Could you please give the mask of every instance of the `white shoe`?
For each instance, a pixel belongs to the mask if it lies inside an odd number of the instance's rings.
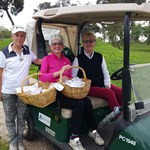
[[[93,132],[89,132],[89,137],[90,137],[94,140],[96,144],[100,145],[104,145],[104,141],[96,130],[91,131]]]
[[[25,147],[23,143],[18,143],[18,150],[25,150]]]
[[[11,144],[9,144],[9,150],[17,150],[17,145]]]
[[[70,139],[69,144],[72,148],[74,150],[85,150],[80,141],[79,138],[74,138],[76,139]]]

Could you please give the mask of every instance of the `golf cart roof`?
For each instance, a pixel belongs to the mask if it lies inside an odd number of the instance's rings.
[[[150,20],[150,4],[146,3],[139,5],[135,3],[125,3],[121,4],[103,4],[93,5],[75,6],[63,7],[47,9],[38,11],[33,17],[35,20],[41,18],[43,19],[43,22],[50,22],[70,24],[75,25],[80,25],[87,22],[100,22],[104,21],[108,22],[113,21],[119,21],[123,20],[123,17],[127,11],[128,12],[131,13],[130,19],[134,21]]]

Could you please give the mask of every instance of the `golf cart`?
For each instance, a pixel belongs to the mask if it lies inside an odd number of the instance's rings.
[[[86,150],[102,150],[106,149],[111,150],[150,150],[150,141],[149,143],[150,136],[149,130],[150,120],[150,81],[149,77],[150,71],[150,63],[130,65],[130,29],[131,21],[150,21],[150,4],[145,4],[139,5],[129,3],[131,4],[102,4],[96,5],[74,6],[42,10],[37,12],[33,17],[35,20],[34,26],[32,26],[33,32],[32,37],[30,31],[29,43],[29,47],[41,58],[50,53],[48,42],[49,36],[55,33],[58,33],[62,35],[64,39],[64,44],[66,47],[66,56],[72,60],[74,55],[75,56],[81,53],[82,47],[80,40],[81,34],[87,23],[114,24],[122,21],[124,28],[124,44],[122,68],[113,73],[111,77],[114,80],[122,79],[123,99],[123,105],[122,110],[119,110],[119,116],[115,118],[116,109],[112,112],[111,112],[105,100],[92,97],[90,97],[94,109],[93,112],[98,125],[98,131],[105,141],[105,146],[97,146],[87,135],[87,130],[86,123],[83,123],[81,140]],[[70,131],[71,110],[62,108],[61,109],[57,103],[53,103],[43,108],[39,108],[28,104],[28,110],[26,114],[26,128],[24,134],[24,138],[30,141],[34,140],[37,137],[42,137],[50,142],[55,149],[72,150],[68,143]]]

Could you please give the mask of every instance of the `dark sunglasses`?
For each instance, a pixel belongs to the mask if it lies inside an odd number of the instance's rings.
[[[53,46],[59,45],[60,46],[64,44],[62,43],[52,43]]]
[[[91,39],[89,40],[83,40],[83,43],[92,43],[96,41],[92,39]]]

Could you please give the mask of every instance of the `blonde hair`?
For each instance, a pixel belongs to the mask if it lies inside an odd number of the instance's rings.
[[[51,45],[53,40],[57,40],[56,39],[63,43],[63,39],[61,35],[57,34],[55,34],[51,36],[49,40],[49,45]]]
[[[96,37],[94,33],[95,32],[88,31],[84,33],[83,32],[82,39],[82,40],[90,36],[92,36],[95,41],[96,41]]]

